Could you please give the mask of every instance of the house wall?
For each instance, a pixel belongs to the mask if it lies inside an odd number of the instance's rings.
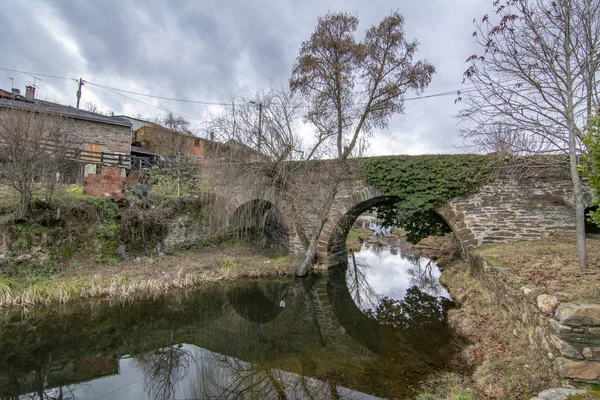
[[[156,152],[159,154],[166,154],[175,152],[179,149],[185,154],[201,158],[205,158],[205,140],[201,138],[194,136],[182,134],[166,129],[157,125],[158,126],[142,126],[136,131],[134,141],[140,143],[142,147]]]
[[[71,119],[66,123],[65,128],[71,136],[70,141],[81,143],[81,150],[87,150],[87,144],[101,144],[101,152],[112,153],[117,153],[130,154],[131,131],[130,127],[126,126],[113,125],[97,122],[75,119]]]

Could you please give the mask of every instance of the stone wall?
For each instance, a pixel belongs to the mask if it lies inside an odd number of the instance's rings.
[[[131,141],[131,128],[127,126],[116,125],[77,119],[72,119],[64,126],[71,136],[70,141],[81,143],[81,150],[88,150],[87,145],[92,144],[101,145],[101,152],[112,153],[116,153],[129,154]]]
[[[383,193],[361,180],[359,171],[365,159],[354,159],[342,164],[329,160],[288,163],[290,174],[285,176],[286,182],[274,183],[269,174],[278,172],[269,171],[267,164],[243,164],[206,167],[203,172],[202,185],[222,198],[223,212],[229,216],[234,215],[235,210],[246,202],[256,199],[269,201],[282,212],[289,230],[290,252],[298,254],[304,253],[307,241],[319,227],[323,212],[323,206],[331,192],[334,178],[338,180],[338,187],[333,206],[328,215],[324,229],[319,237],[318,257],[325,262],[338,248],[340,240],[352,219],[370,207],[390,200]],[[485,244],[510,242],[547,237],[550,233],[573,233],[575,227],[571,185],[567,167],[562,165],[551,167],[528,166],[504,168],[496,180],[485,186],[477,193],[466,197],[453,199],[436,211],[443,217],[457,237],[466,255],[471,247]]]
[[[88,195],[120,199],[125,199],[125,190],[126,184],[125,169],[116,167],[102,167],[100,174],[89,174],[85,177],[83,189],[83,192]]]
[[[529,339],[553,366],[556,372],[562,377],[593,383],[600,383],[600,304],[560,302],[555,296],[541,292],[529,286],[520,278],[512,274],[508,268],[502,268],[476,254],[470,254],[470,264],[473,273],[490,292],[495,302],[501,305],[514,325],[516,333]]]
[[[474,246],[544,238],[553,233],[575,233],[574,209],[571,205],[572,200],[572,185],[568,177],[561,173],[556,174],[525,176],[512,172],[503,174],[494,182],[483,187],[478,193],[462,198],[453,199],[436,211],[448,222],[464,249]]]

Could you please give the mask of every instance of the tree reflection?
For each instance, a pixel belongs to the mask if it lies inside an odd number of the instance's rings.
[[[377,307],[380,300],[380,296],[373,288],[366,277],[365,270],[371,267],[367,263],[358,263],[354,252],[350,252],[351,256],[349,258],[350,261],[346,275],[346,283],[354,301],[358,308],[364,311]]]
[[[7,387],[1,387],[0,400],[15,400],[19,399],[24,400],[66,400],[77,399],[75,392],[76,389],[85,390],[85,385],[81,384],[61,384],[53,383],[56,379],[56,374],[67,369],[67,365],[59,363],[49,363],[41,365],[37,365],[31,376],[32,380],[21,385],[14,374]],[[33,390],[32,392],[24,394],[19,394],[29,390]]]
[[[423,258],[420,258],[417,263],[413,263],[413,267],[406,270],[407,273],[410,277],[410,283],[414,286],[425,292],[435,296],[440,296],[444,290],[438,279],[433,273],[433,269],[434,265],[432,260],[428,260],[423,267]]]
[[[204,361],[196,383],[187,397],[191,398],[214,399],[277,399],[281,400],[296,399],[325,399],[330,398],[335,399],[340,398],[337,393],[336,385],[277,369],[266,363],[256,364],[245,362],[238,359],[214,353],[210,353]]]
[[[401,270],[408,276],[410,285],[406,290],[403,299],[396,299],[381,295],[372,286],[367,275],[368,270],[375,267],[356,259],[356,255],[352,251],[348,259],[348,266],[346,274],[346,280],[348,288],[355,303],[368,317],[382,324],[405,329],[412,327],[416,328],[444,321],[445,310],[452,301],[442,296],[445,291],[434,272],[435,263],[431,260],[421,257],[420,251],[414,249],[406,241],[400,241],[396,247],[400,252],[401,258],[409,261],[410,265]],[[390,247],[382,248],[372,247],[365,250],[372,251],[385,262],[384,251],[391,254]]]
[[[184,349],[182,345],[173,343],[173,332],[171,332],[170,342],[168,347],[159,349],[151,353],[147,353],[141,356],[137,361],[144,376],[144,390],[149,397],[158,400],[169,400],[175,398],[175,391],[177,384],[181,381],[188,375],[190,368],[190,361],[194,360],[193,354],[189,351]]]
[[[443,297],[432,296],[420,290],[415,285],[406,290],[406,296],[401,300],[397,300],[386,297],[382,298],[378,306],[374,309],[366,311],[366,315],[380,323],[398,328],[417,328],[445,321],[445,309],[451,301]]]

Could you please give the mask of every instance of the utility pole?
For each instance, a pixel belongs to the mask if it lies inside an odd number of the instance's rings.
[[[77,99],[77,104],[76,108],[79,109],[80,105],[81,93],[82,87],[84,83],[83,79],[81,77],[78,82]]]
[[[259,110],[258,129],[257,147],[257,151],[260,153],[261,152],[262,130],[262,106],[263,108],[262,102],[258,104]]]
[[[259,110],[258,125],[257,149],[258,153],[259,152],[261,151],[262,133],[262,109],[263,105],[262,102],[250,101],[249,100],[249,104],[257,105]]]

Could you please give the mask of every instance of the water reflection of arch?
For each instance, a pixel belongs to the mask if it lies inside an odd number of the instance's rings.
[[[450,340],[450,331],[446,325],[442,323],[421,326],[417,325],[401,328],[396,328],[379,322],[375,319],[367,316],[357,305],[347,284],[346,275],[349,265],[349,261],[342,261],[330,270],[327,288],[327,293],[332,311],[338,321],[348,335],[353,338],[356,342],[377,354],[391,356],[403,361],[424,367],[444,364],[440,356],[443,348],[447,347]],[[426,336],[429,340],[423,340]]]
[[[289,231],[288,226],[282,213],[276,205],[269,201],[261,199],[254,199],[241,204],[233,213],[229,221],[229,227],[233,234],[239,236],[245,236],[257,233],[264,233],[272,243],[276,244],[285,250],[289,249]]]
[[[262,324],[270,322],[276,319],[283,309],[279,304],[280,299],[273,295],[273,293],[277,294],[276,284],[271,284],[267,281],[262,283],[255,281],[247,284],[236,286],[227,292],[227,297],[231,306],[239,316],[251,323]]]

